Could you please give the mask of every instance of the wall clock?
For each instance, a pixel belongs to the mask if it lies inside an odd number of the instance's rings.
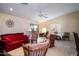
[[[13,27],[14,25],[14,21],[10,19],[6,21],[7,28],[8,27]]]

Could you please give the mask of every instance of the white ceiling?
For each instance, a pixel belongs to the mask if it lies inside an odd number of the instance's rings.
[[[29,3],[26,5],[19,3],[0,3],[0,12],[2,12],[17,16],[22,17],[27,19],[36,21],[40,22],[55,18],[56,17],[66,14],[71,12],[78,11],[79,9],[79,4],[77,3]],[[40,9],[48,18],[39,17],[39,13]],[[9,8],[13,8],[13,11],[10,11]]]

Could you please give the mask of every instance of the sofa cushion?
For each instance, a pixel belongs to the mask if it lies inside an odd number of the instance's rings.
[[[12,40],[7,37],[8,38],[5,38],[9,44]]]
[[[12,35],[10,36],[11,35],[7,36],[4,36],[3,39],[5,39],[9,41],[9,42],[17,40],[16,39],[16,37]]]
[[[19,41],[14,41],[8,44],[11,45],[13,45],[16,44],[14,45],[21,44],[25,41],[23,40],[17,40]]]

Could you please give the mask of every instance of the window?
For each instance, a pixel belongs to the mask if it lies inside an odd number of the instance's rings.
[[[36,24],[30,24],[30,27],[33,33],[33,31],[38,31],[38,25]]]

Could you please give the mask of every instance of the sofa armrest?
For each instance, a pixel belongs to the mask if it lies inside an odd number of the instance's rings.
[[[28,36],[26,35],[23,36],[24,39],[28,39]]]
[[[23,35],[21,41],[23,38],[24,41],[28,43],[28,36],[27,35]]]
[[[3,45],[8,45],[8,41],[6,40],[2,40]]]

